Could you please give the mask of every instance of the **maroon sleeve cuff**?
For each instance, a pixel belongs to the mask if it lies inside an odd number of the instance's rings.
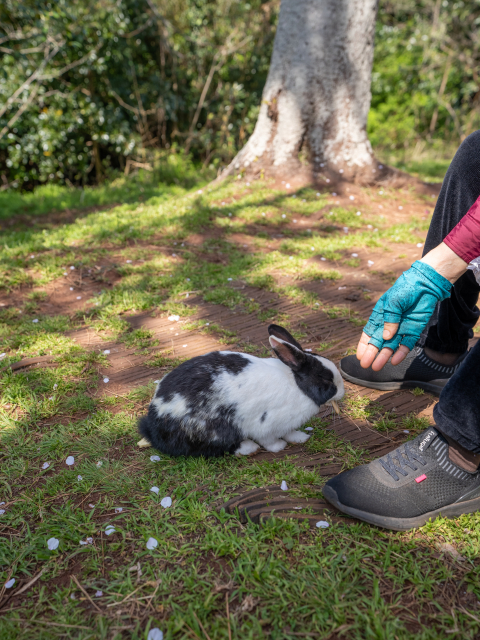
[[[462,259],[469,264],[475,258],[480,256],[480,196],[462,219],[444,239],[444,243]]]

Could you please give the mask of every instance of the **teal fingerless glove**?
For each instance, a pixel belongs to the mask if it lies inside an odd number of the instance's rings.
[[[369,343],[381,349],[386,347],[396,351],[399,345],[403,344],[410,349],[414,347],[435,309],[437,302],[448,298],[453,285],[430,266],[420,261],[415,261],[409,270],[403,273],[394,284],[378,301],[374,308],[364,331],[370,338]],[[388,340],[383,339],[384,322],[399,323],[398,331],[392,339]]]

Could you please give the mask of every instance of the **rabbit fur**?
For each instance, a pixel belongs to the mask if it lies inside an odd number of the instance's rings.
[[[138,446],[152,446],[165,454],[176,456],[221,456],[225,454],[248,455],[253,453],[261,446],[272,452],[282,451],[288,443],[303,443],[310,437],[297,429],[318,412],[319,407],[329,401],[342,399],[344,392],[344,385],[339,371],[331,361],[313,353],[307,353],[287,330],[277,325],[269,325],[268,330],[270,343],[278,358],[260,358],[244,353],[218,351],[195,357],[183,363],[166,375],[158,385],[147,415],[139,420],[138,429],[143,438]]]

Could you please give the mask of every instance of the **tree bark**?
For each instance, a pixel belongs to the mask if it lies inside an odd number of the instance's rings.
[[[282,0],[270,68],[263,94],[259,116],[252,136],[223,174],[229,174],[245,169],[249,172],[286,173],[309,161],[315,169],[326,166],[347,176],[368,173],[372,178],[374,157],[366,131],[367,117],[371,99],[370,91],[374,44],[375,23],[378,0]]]

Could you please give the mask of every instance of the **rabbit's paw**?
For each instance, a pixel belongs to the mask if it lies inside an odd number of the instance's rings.
[[[309,435],[305,433],[300,431],[295,430],[283,436],[284,440],[289,443],[302,443],[306,442],[309,438],[310,436]]]
[[[287,446],[287,442],[285,440],[281,439],[276,439],[278,440],[271,440],[267,442],[262,442],[260,443],[267,451],[276,453],[282,450]]]
[[[247,439],[242,441],[239,448],[235,452],[236,456],[246,455],[250,455],[254,453],[259,449],[259,445],[251,440]]]

